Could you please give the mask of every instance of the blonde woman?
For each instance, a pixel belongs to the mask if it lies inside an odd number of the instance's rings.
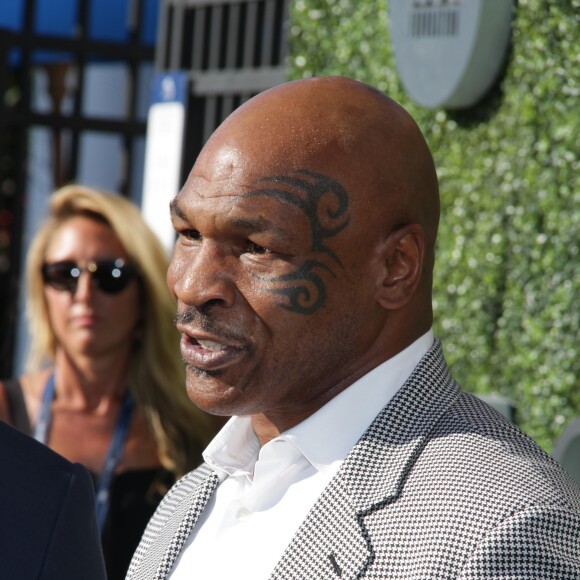
[[[31,342],[28,373],[17,380],[0,382],[0,418],[31,434],[66,458],[85,465],[95,476],[97,514],[109,579],[124,578],[131,557],[146,524],[167,486],[200,462],[201,453],[213,430],[207,416],[198,411],[186,397],[178,335],[173,322],[175,307],[166,287],[167,257],[160,243],[141,217],[138,209],[124,198],[72,184],[59,190],[51,197],[50,216],[34,238],[27,259],[28,314]]]

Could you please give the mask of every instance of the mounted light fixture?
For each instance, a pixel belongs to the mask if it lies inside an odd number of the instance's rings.
[[[508,51],[514,5],[513,0],[390,0],[389,9],[391,34],[396,64],[404,89],[415,102],[427,108],[443,107],[450,109],[467,108],[476,104],[488,91],[496,80]]]

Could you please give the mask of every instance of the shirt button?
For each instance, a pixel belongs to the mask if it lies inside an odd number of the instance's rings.
[[[249,518],[250,514],[250,512],[247,508],[243,507],[242,507],[237,510],[236,515],[237,520],[241,522]]]

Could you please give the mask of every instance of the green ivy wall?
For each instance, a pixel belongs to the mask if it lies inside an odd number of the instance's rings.
[[[433,151],[440,178],[442,217],[438,245],[434,295],[437,334],[442,338],[447,358],[464,389],[479,393],[498,393],[511,399],[517,407],[517,422],[549,452],[566,423],[580,412],[580,200],[578,161],[580,118],[578,73],[580,69],[579,28],[580,0],[519,0],[514,18],[511,50],[501,79],[479,105],[466,111],[427,110],[415,105],[403,91],[396,72],[389,36],[387,0],[293,0],[291,9],[290,78],[336,74],[350,76],[372,84],[403,104],[418,121]]]

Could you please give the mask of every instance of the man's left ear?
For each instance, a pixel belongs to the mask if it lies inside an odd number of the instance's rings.
[[[380,258],[382,262],[381,277],[377,281],[377,302],[384,308],[388,310],[396,310],[406,305],[416,292],[421,280],[424,260],[425,236],[422,226],[418,224],[409,224],[398,228],[391,232],[384,242],[380,252]]]

